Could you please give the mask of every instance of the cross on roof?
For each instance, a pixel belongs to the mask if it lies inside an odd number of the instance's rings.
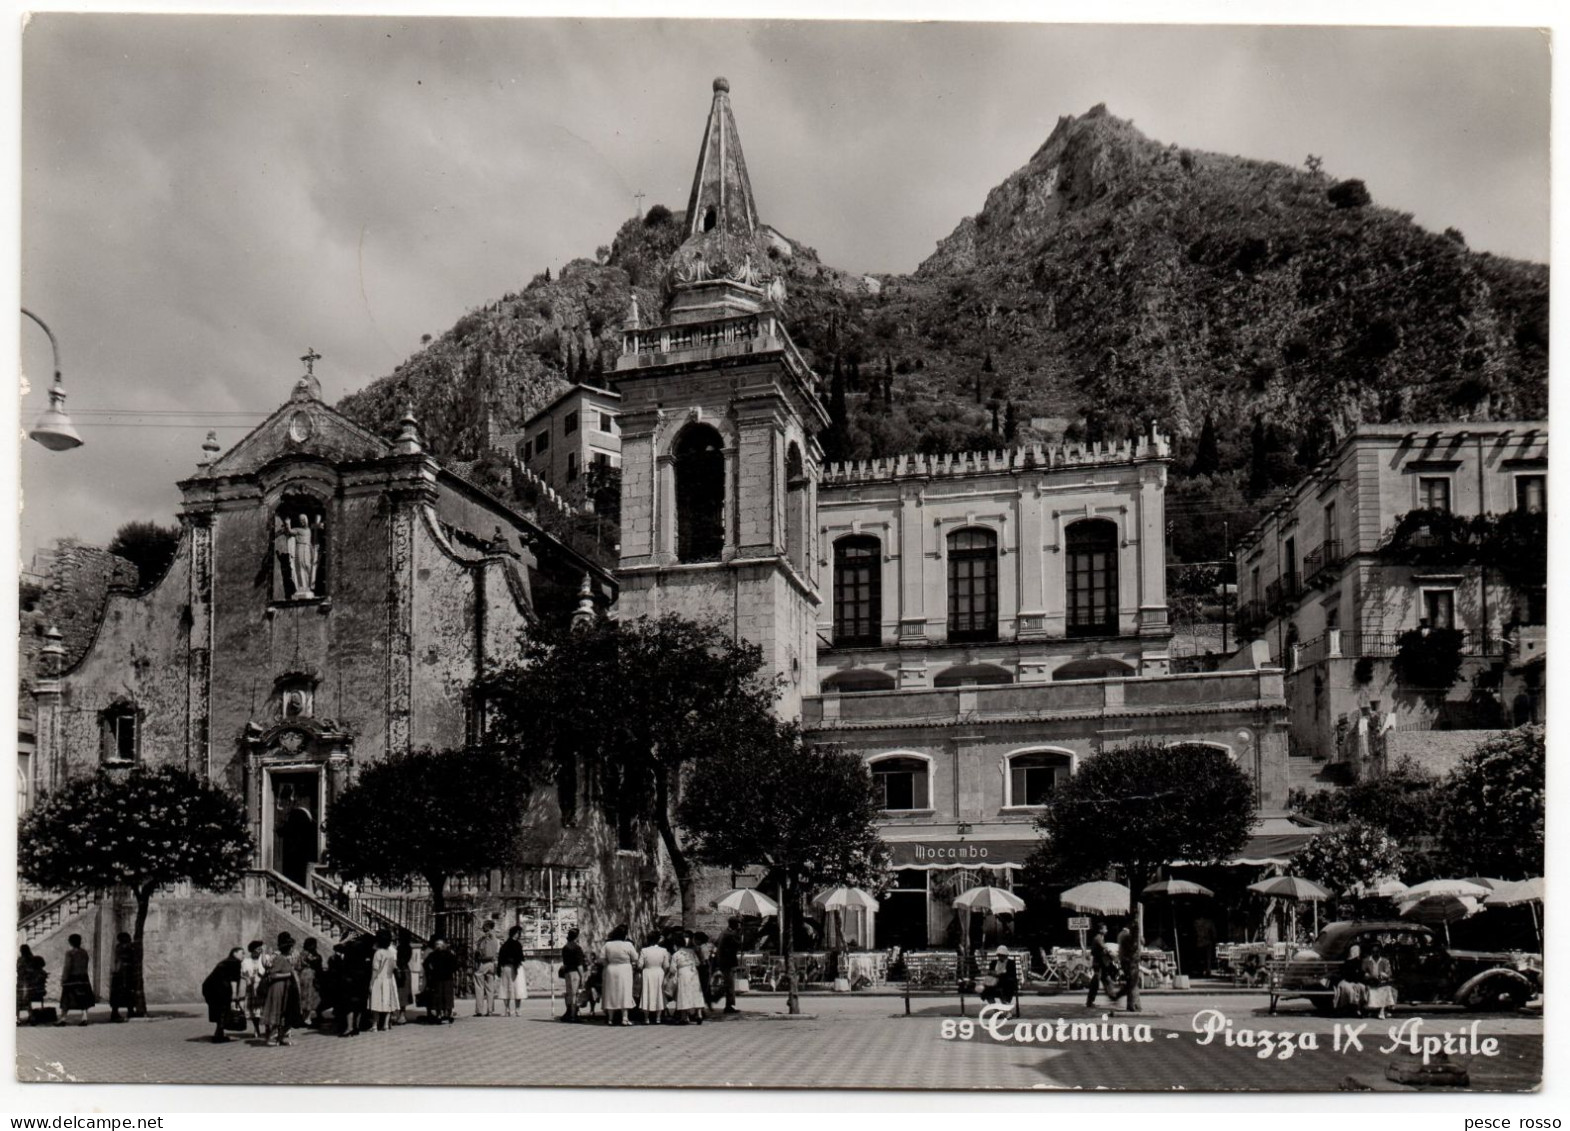
[[[299,359],[306,364],[308,376],[314,376],[314,362],[321,359],[323,356],[316,352],[313,347],[308,347],[308,352]]]
[[[638,203],[637,205],[639,218],[641,219],[643,215],[641,202],[647,196],[641,189],[633,195]]]

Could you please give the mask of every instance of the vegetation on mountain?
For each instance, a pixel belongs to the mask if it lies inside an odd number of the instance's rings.
[[[855,276],[825,265],[811,248],[767,230],[771,264],[786,280],[791,334],[828,385],[837,369],[831,454],[851,460],[906,451],[945,452],[1053,440],[1115,440],[1155,424],[1175,438],[1173,554],[1183,560],[1215,556],[1223,521],[1237,535],[1255,519],[1262,498],[1299,478],[1358,422],[1543,418],[1547,403],[1548,268],[1469,250],[1460,231],[1429,232],[1406,215],[1377,205],[1361,179],[1333,177],[1316,157],[1301,168],[1163,145],[1099,107],[1061,121],[1029,162],[1009,177],[910,275]],[[657,317],[668,265],[684,234],[683,213],[659,206],[625,222],[610,246],[466,316],[388,376],[344,400],[342,408],[371,426],[390,433],[409,399],[438,454],[471,459],[486,443],[486,428],[508,432],[573,380],[608,381],[634,292],[646,325]]]

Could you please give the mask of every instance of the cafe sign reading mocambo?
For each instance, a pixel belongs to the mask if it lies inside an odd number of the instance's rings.
[[[988,847],[982,845],[961,843],[947,844],[926,844],[917,842],[914,846],[914,856],[917,863],[931,863],[949,861],[973,861],[979,863],[986,861],[990,855]]]

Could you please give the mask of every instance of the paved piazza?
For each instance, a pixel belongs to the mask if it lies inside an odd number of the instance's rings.
[[[347,1040],[316,1032],[298,1033],[291,1047],[266,1047],[238,1036],[231,1044],[213,1046],[203,1006],[160,1006],[153,1017],[123,1024],[18,1029],[18,1080],[105,1083],[353,1084],[966,1089],[1049,1089],[1331,1091],[1344,1087],[1390,1089],[1384,1070],[1393,1060],[1415,1060],[1407,1049],[1385,1053],[1389,1027],[1421,1016],[1419,1038],[1463,1030],[1478,1020],[1477,1038],[1498,1037],[1497,1056],[1464,1051],[1449,1058],[1469,1071],[1474,1090],[1526,1090],[1542,1077],[1541,1015],[1471,1015],[1453,1011],[1399,1012],[1391,1022],[1368,1021],[1359,1051],[1334,1051],[1335,1021],[1293,1008],[1272,1018],[1261,995],[1148,995],[1144,1014],[1108,1014],[1109,1021],[1148,1023],[1151,1043],[1056,1040],[1056,1021],[1095,1021],[1103,1015],[1066,996],[1025,998],[1024,1018],[1046,1043],[1016,1043],[1014,1021],[1005,1022],[1001,1041],[977,1029],[965,1037],[956,999],[915,998],[908,1018],[900,996],[804,997],[805,1018],[782,1019],[783,997],[748,997],[742,1015],[696,1026],[608,1027],[598,1021],[574,1026],[552,1021],[548,999],[530,1000],[522,1017],[472,1018],[466,1001],[455,1026],[408,1025]],[[1233,1029],[1315,1036],[1318,1050],[1297,1049],[1283,1060],[1279,1038],[1269,1059],[1260,1059],[1260,1047],[1227,1046],[1219,1032],[1207,1046],[1193,1030],[1194,1018],[1217,1010]]]

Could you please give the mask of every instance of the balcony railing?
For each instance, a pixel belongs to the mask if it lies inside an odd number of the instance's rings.
[[[1399,651],[1401,637],[1408,629],[1391,632],[1344,633],[1343,654],[1351,656],[1394,657]],[[1478,633],[1461,631],[1461,654],[1467,656],[1483,656],[1482,639]],[[1498,640],[1490,641],[1498,651]]]
[[[1304,561],[1303,579],[1308,587],[1318,587],[1327,583],[1334,578],[1334,573],[1344,561],[1343,544],[1340,539],[1327,539],[1307,555]]]
[[[1279,613],[1285,611],[1286,607],[1300,596],[1302,589],[1300,575],[1294,571],[1283,574],[1280,578],[1267,584],[1266,591],[1266,604],[1270,613]]]
[[[1236,626],[1240,638],[1256,636],[1268,621],[1269,617],[1265,604],[1258,600],[1251,600],[1237,607]]]

